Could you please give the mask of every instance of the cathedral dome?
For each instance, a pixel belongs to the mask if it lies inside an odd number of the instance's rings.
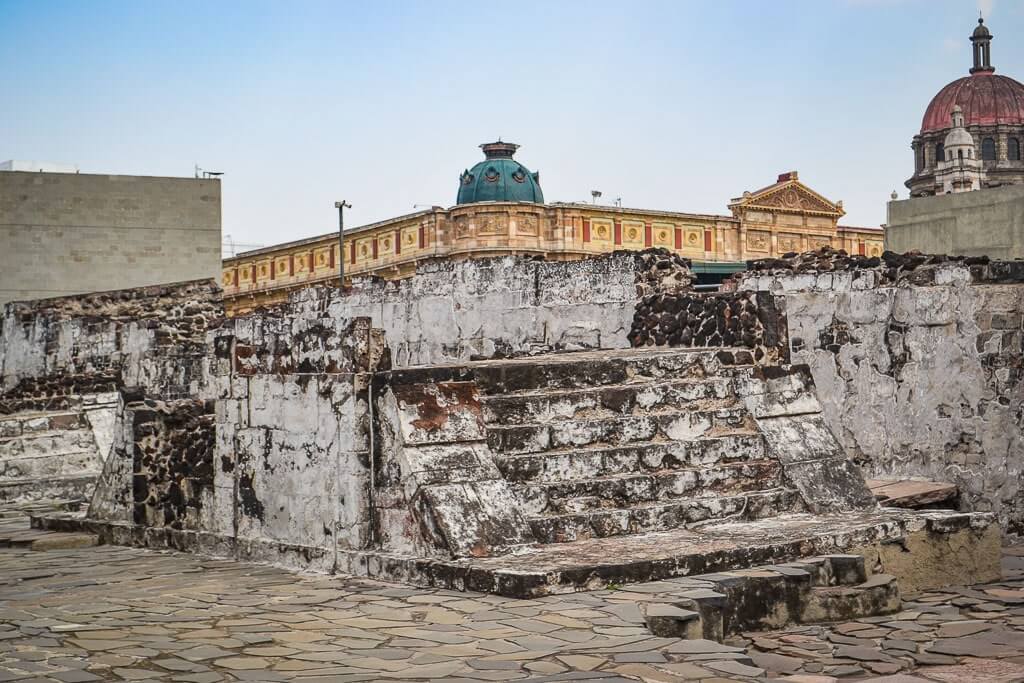
[[[930,102],[923,117],[921,133],[949,128],[953,107],[959,105],[963,111],[965,126],[976,125],[995,125],[999,124],[1024,125],[1024,85],[1012,78],[985,71],[980,71],[969,76],[961,78],[945,86]]]
[[[480,145],[485,155],[485,159],[460,175],[460,185],[457,198],[457,204],[464,204],[489,201],[524,202],[541,203],[545,202],[539,182],[539,173],[533,173],[512,158],[519,145],[500,141]]]
[[[930,102],[922,119],[921,134],[949,128],[954,107],[958,106],[962,109],[965,126],[978,125],[1024,125],[1024,85],[1012,78],[994,74],[995,69],[991,64],[991,43],[993,36],[980,17],[971,37],[973,56],[973,66],[969,71],[971,75],[956,80],[944,87]]]

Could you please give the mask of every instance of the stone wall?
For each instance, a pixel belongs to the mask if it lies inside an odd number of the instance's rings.
[[[0,244],[5,245],[0,255],[0,303],[205,278],[219,279],[221,267],[221,201],[219,180],[55,173],[0,172]]]
[[[870,477],[917,478],[954,482],[960,487],[963,508],[996,513],[1005,528],[1024,531],[1024,492],[1020,489],[1024,456],[1024,394],[1022,390],[1024,295],[1024,263],[888,254],[879,260],[835,254],[811,253],[791,260],[756,263],[734,283],[739,292],[770,293],[784,301],[792,362],[809,364],[829,426]]]
[[[202,393],[208,356],[205,340],[208,324],[224,315],[218,291],[211,280],[7,304],[0,326],[0,421],[17,431],[0,435],[0,498],[89,498],[96,478],[106,467],[123,467],[121,460],[110,463],[112,451],[138,460],[135,467],[125,466],[110,495],[127,508],[117,514],[132,519],[132,502],[148,506],[143,515],[149,525],[177,524],[196,503],[202,480],[184,473],[201,466],[203,445],[212,438],[212,417],[200,420],[193,399]],[[134,500],[129,496],[132,472],[138,475],[139,494]],[[53,424],[81,425],[83,429],[54,431]],[[51,425],[47,431],[28,429],[37,422]],[[182,428],[193,434],[189,437],[177,434]]]
[[[295,293],[292,300],[298,311],[326,307],[333,317],[370,317],[374,327],[382,329],[388,341],[393,365],[398,367],[591,348],[619,348],[627,346],[626,336],[633,319],[637,282],[637,256],[623,252],[608,257],[568,262],[552,262],[516,257],[454,261],[436,260],[420,265],[416,277],[395,281],[360,279],[341,297],[335,289],[311,288]]]
[[[138,387],[163,398],[198,396],[200,392],[206,355],[205,335],[210,323],[224,316],[218,288],[212,281],[194,281],[182,283],[7,304],[0,328],[0,413],[35,407],[55,407],[68,396],[115,391],[121,387]]]
[[[783,363],[788,359],[785,313],[776,297],[768,292],[747,292],[699,293],[684,291],[670,291],[645,295],[638,304],[628,339],[633,346],[732,347],[750,349],[752,359],[759,363]]]

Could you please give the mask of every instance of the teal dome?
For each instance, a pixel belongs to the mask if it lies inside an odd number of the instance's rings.
[[[480,145],[485,154],[486,159],[460,175],[460,185],[457,198],[457,205],[489,201],[506,202],[521,202],[544,203],[544,198],[539,183],[539,173],[532,173],[512,158],[519,146],[511,143],[499,142]]]

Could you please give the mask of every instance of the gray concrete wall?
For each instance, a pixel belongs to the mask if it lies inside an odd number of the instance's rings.
[[[221,261],[221,203],[220,180],[52,173],[0,172],[0,293],[0,303],[207,278],[220,279]]]
[[[890,202],[888,206],[888,221],[885,232],[886,248],[899,253],[915,250],[925,253],[976,256],[984,255],[1000,259],[1024,258],[1024,186],[1009,186],[972,192],[915,198]]]

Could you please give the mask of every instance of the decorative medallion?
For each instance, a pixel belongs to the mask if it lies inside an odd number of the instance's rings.
[[[495,183],[499,181],[500,175],[498,171],[493,167],[488,167],[484,175],[484,180],[489,183]]]
[[[233,285],[234,274],[233,271],[224,271],[222,275],[222,285],[225,287]]]
[[[809,237],[809,245],[811,250],[819,249],[825,247],[831,247],[831,242],[830,238],[824,237]]]
[[[457,239],[471,236],[471,229],[469,221],[469,216],[465,215],[461,215],[456,217],[454,221],[455,225],[455,235]]]
[[[517,171],[515,171],[512,175],[513,180],[518,183],[524,183],[526,179],[526,174],[521,166]]]

